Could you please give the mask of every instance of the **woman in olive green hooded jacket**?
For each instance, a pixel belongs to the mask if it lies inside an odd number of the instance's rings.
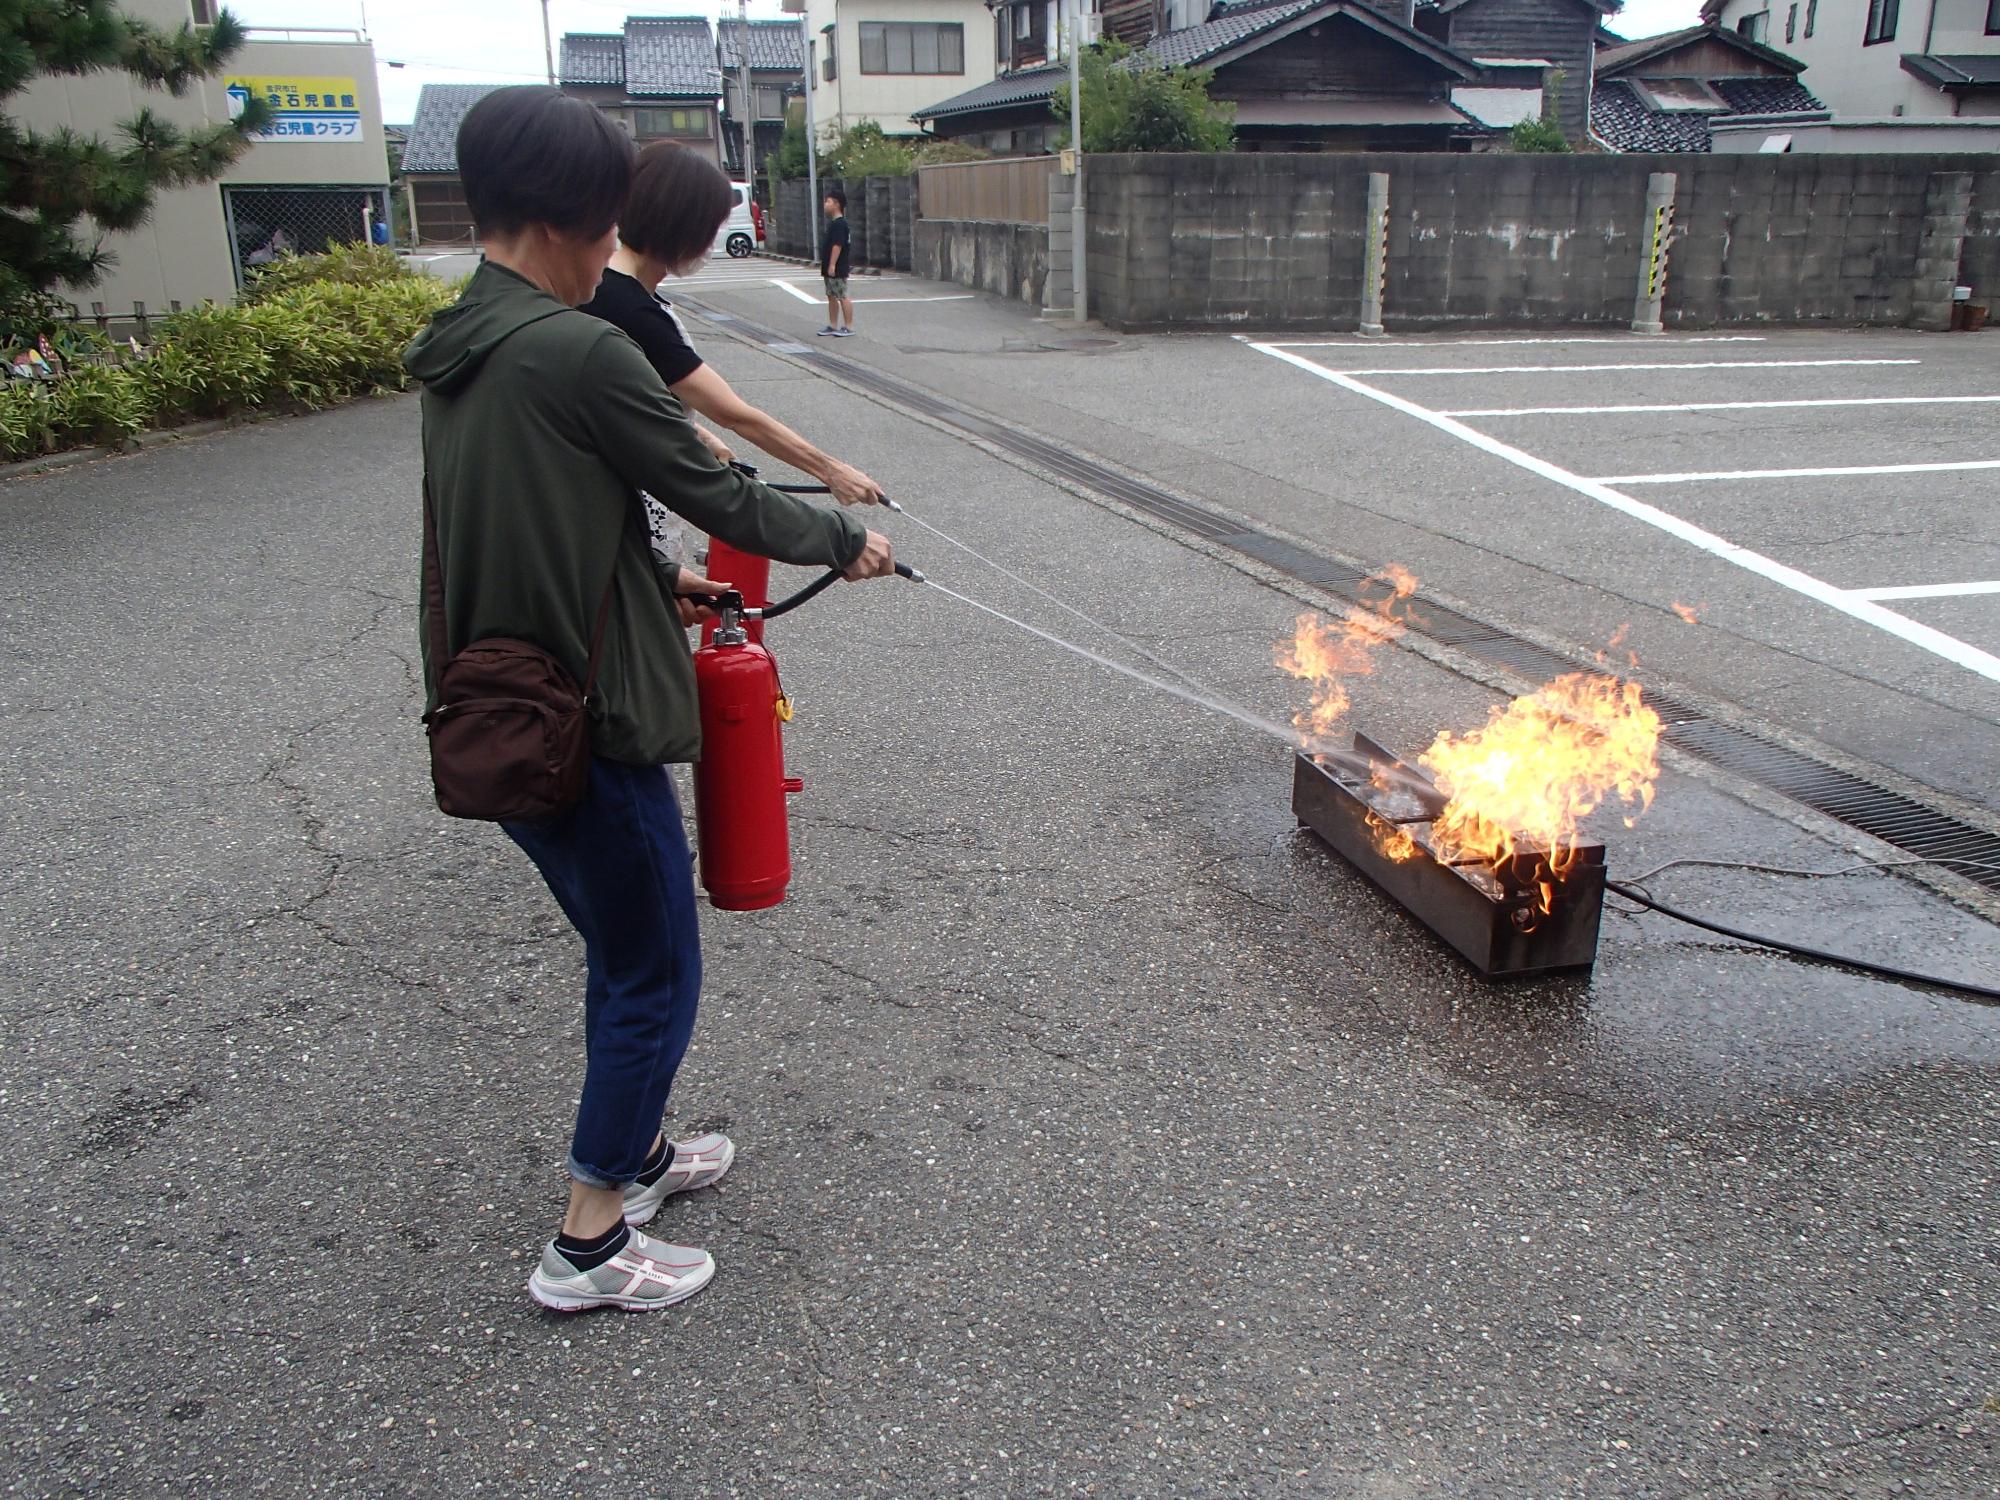
[[[591,626],[608,577],[614,586],[591,705],[593,754],[588,792],[575,810],[544,822],[502,825],[534,862],[585,943],[587,1066],[569,1160],[572,1193],[561,1231],[546,1247],[528,1289],[546,1307],[654,1309],[689,1297],[714,1275],[706,1252],[639,1233],[669,1195],[709,1185],[730,1167],[735,1147],[720,1133],[672,1144],[659,1131],[666,1098],[691,1035],[702,974],[690,856],[667,764],[699,755],[699,722],[691,660],[669,579],[656,570],[637,502],[641,490],[730,545],[787,562],[837,567],[856,580],[892,571],[889,543],[847,515],[780,495],[717,462],[633,340],[609,324],[574,310],[597,290],[632,173],[633,146],[599,109],[547,87],[496,89],[467,113],[456,142],[461,180],[486,253],[459,302],[440,313],[406,353],[407,368],[423,383],[424,461],[444,577],[446,636],[453,649],[488,635],[529,640],[555,655],[579,683],[585,679]],[[708,580],[680,573],[679,592],[715,592]],[[420,631],[430,692],[439,670]]]

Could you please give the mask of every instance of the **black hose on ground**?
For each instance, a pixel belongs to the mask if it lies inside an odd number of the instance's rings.
[[[1951,993],[1980,1004],[2000,1006],[2000,988],[1915,972],[1747,932],[1691,914],[1660,901],[1635,885],[1607,880],[1605,888],[1647,909],[1694,927],[1749,944],[1790,954],[1810,961]]]

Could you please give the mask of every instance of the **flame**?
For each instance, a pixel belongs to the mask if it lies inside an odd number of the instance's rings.
[[[1364,819],[1372,840],[1379,852],[1394,862],[1400,863],[1415,858],[1419,852],[1419,846],[1404,828],[1383,818],[1372,810],[1367,810]]]
[[[1642,701],[1638,683],[1587,673],[1572,673],[1491,712],[1487,724],[1458,738],[1446,730],[1419,759],[1449,799],[1444,811],[1432,824],[1429,842],[1439,859],[1497,867],[1521,848],[1544,853],[1550,873],[1559,879],[1574,860],[1583,820],[1611,796],[1642,813],[1651,803],[1658,774],[1659,715]],[[1546,887],[1539,894],[1545,911],[1552,893]]]
[[[1316,613],[1298,615],[1293,639],[1279,643],[1275,661],[1281,669],[1312,684],[1312,706],[1295,714],[1293,721],[1305,748],[1324,741],[1352,703],[1344,678],[1372,673],[1374,650],[1402,635],[1407,627],[1408,612],[1404,605],[1418,587],[1416,577],[1398,565],[1388,564],[1367,581],[1386,588],[1387,593],[1346,608],[1338,621],[1324,623]]]
[[[1672,609],[1684,623],[1692,625],[1697,623],[1700,618],[1696,607],[1687,605],[1674,600],[1671,604]]]

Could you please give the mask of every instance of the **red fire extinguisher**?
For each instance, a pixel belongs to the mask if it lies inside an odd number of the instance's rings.
[[[761,612],[768,603],[770,560],[732,547],[719,539],[711,538],[703,571],[706,576],[717,582],[726,584],[741,596],[745,610],[755,613],[746,617],[744,624],[750,642],[762,644],[764,627]],[[704,647],[712,641],[718,621],[711,619],[703,624],[701,640]]]
[[[725,910],[758,910],[778,904],[784,897],[791,873],[786,796],[802,790],[803,780],[785,775],[781,728],[792,716],[770,651],[750,637],[740,604],[725,603],[719,619],[704,630],[705,642],[693,657],[700,703],[702,754],[694,770],[700,875],[714,907]]]
[[[750,628],[799,606],[837,581],[841,575],[835,569],[780,603],[751,609],[735,589],[714,598],[717,617],[693,657],[700,703],[702,754],[695,767],[697,836],[702,884],[717,909],[741,911],[766,909],[782,901],[791,875],[786,797],[803,789],[803,780],[785,773],[781,730],[793,715],[770,650],[750,638]],[[899,575],[921,583],[924,575],[899,562],[894,568]],[[713,571],[719,543],[711,543],[709,566]]]

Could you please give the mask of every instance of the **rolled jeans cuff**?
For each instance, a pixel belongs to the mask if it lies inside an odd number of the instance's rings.
[[[596,1189],[624,1189],[633,1179],[621,1179],[609,1177],[579,1161],[575,1155],[570,1154],[567,1163],[568,1173],[574,1181],[586,1187]]]

